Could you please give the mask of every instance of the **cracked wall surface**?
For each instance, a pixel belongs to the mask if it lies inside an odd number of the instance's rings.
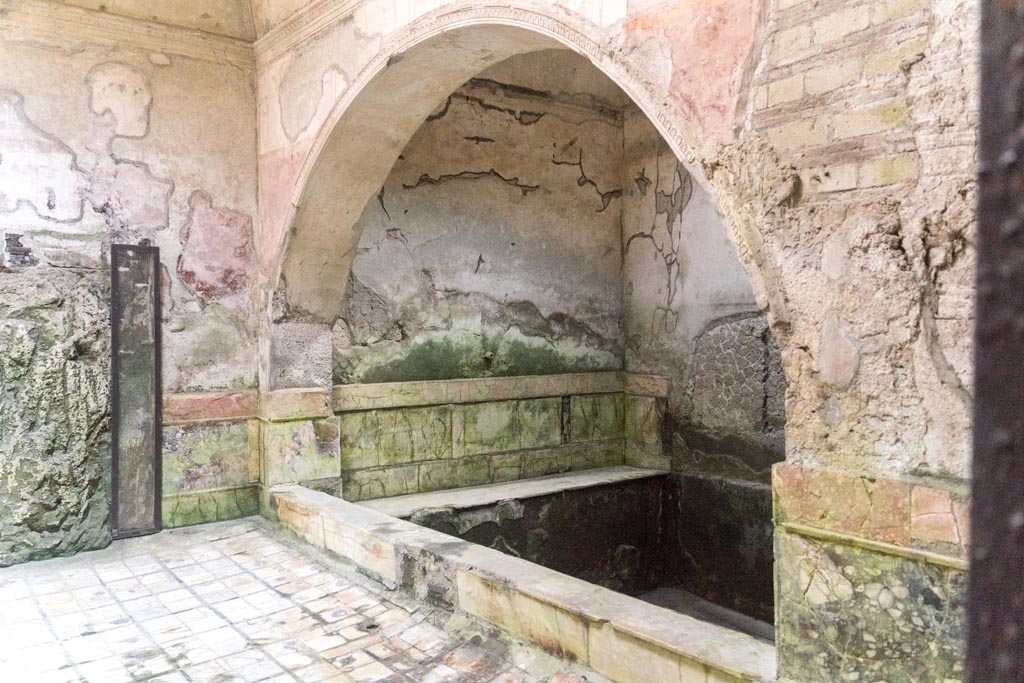
[[[0,324],[5,333],[0,431],[0,564],[97,547],[109,542],[109,248],[112,243],[151,243],[161,248],[165,392],[252,387],[256,381],[254,288],[255,140],[253,73],[250,68],[180,53],[164,41],[145,50],[90,34],[88,28],[52,30],[60,14],[30,14],[39,8],[28,3],[5,12],[0,53],[0,227],[2,240]]]
[[[607,81],[598,95],[576,89],[601,79],[587,60],[566,51],[543,51],[515,58],[477,76],[445,99],[409,142],[378,194],[367,205],[356,229],[362,232],[340,317],[334,328],[334,382],[349,383],[521,375],[620,369],[623,363],[619,238],[622,190],[619,181],[623,95]]]
[[[626,366],[631,372],[654,373],[670,378],[671,392],[664,408],[662,436],[664,454],[671,459],[666,539],[672,546],[672,576],[687,590],[769,622],[773,613],[770,467],[785,457],[785,382],[779,349],[755,296],[724,223],[708,193],[677,158],[646,117],[634,108],[626,113],[624,134],[623,285]]]
[[[674,580],[687,589],[770,622],[773,616],[770,467],[784,458],[785,386],[779,351],[723,222],[712,201],[642,113],[584,59],[567,51],[547,50],[514,57],[478,75],[442,101],[402,151],[386,182],[368,203],[355,229],[361,234],[339,320],[334,327],[334,382],[353,383],[540,374],[621,368],[669,377],[673,391],[663,407],[664,433],[629,462],[645,464],[668,457],[673,464],[669,533]],[[386,491],[409,488],[382,470],[380,486]],[[451,484],[476,484],[476,474],[467,470]],[[359,491],[372,481],[372,472],[361,472]]]

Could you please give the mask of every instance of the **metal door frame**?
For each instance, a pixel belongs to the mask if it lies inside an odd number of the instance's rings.
[[[126,538],[146,535],[162,531],[162,377],[161,308],[161,267],[158,246],[148,245],[112,244],[110,261],[111,271],[111,426],[111,532],[114,539]],[[120,437],[119,410],[120,405],[119,360],[119,337],[118,322],[123,311],[117,293],[120,280],[117,255],[126,252],[134,252],[152,255],[154,262],[152,296],[155,377],[154,422],[154,521],[152,529],[141,529],[122,532],[118,530],[118,496]]]

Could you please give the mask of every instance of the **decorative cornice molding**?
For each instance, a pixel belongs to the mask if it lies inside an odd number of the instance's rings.
[[[256,63],[261,66],[266,64],[305,41],[317,33],[353,13],[364,0],[318,0],[292,15],[274,27],[254,43]]]
[[[0,0],[0,32],[6,36],[21,35],[32,39],[65,45],[77,41],[122,46],[150,52],[164,52],[251,69],[256,65],[252,44],[242,40],[185,28],[131,18],[40,0]]]
[[[380,409],[387,409],[452,404],[475,403],[594,394],[619,393],[660,397],[667,396],[669,379],[660,376],[631,374],[620,371],[599,371],[582,373],[416,381],[369,384],[336,385],[332,389],[332,402],[335,413]]]

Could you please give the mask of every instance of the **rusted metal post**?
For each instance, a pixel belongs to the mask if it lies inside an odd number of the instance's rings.
[[[982,0],[982,82],[980,138],[977,319],[975,343],[976,384],[972,513],[972,548],[968,622],[967,683],[1024,683],[1024,0]]]

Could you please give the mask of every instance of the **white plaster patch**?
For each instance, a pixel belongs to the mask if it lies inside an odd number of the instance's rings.
[[[836,282],[842,279],[846,273],[847,253],[844,237],[841,233],[837,233],[828,239],[823,247],[822,260],[822,269],[825,274],[831,281]]]
[[[26,204],[39,217],[49,221],[74,222],[82,217],[82,196],[88,181],[85,173],[77,167],[75,156],[71,149],[55,138],[48,135],[29,122],[22,107],[22,97],[17,93],[6,91],[0,93],[0,213],[13,213]]]
[[[822,334],[820,350],[820,370],[819,377],[822,382],[841,388],[849,386],[857,372],[860,360],[860,351],[848,332],[844,329],[835,313],[831,313],[825,321]]]
[[[94,67],[87,79],[90,90],[90,107],[93,113],[101,117],[110,114],[114,119],[116,124],[114,130],[115,135],[123,137],[141,138],[147,134],[149,127],[149,109],[153,99],[144,73],[123,63],[109,62]]]

